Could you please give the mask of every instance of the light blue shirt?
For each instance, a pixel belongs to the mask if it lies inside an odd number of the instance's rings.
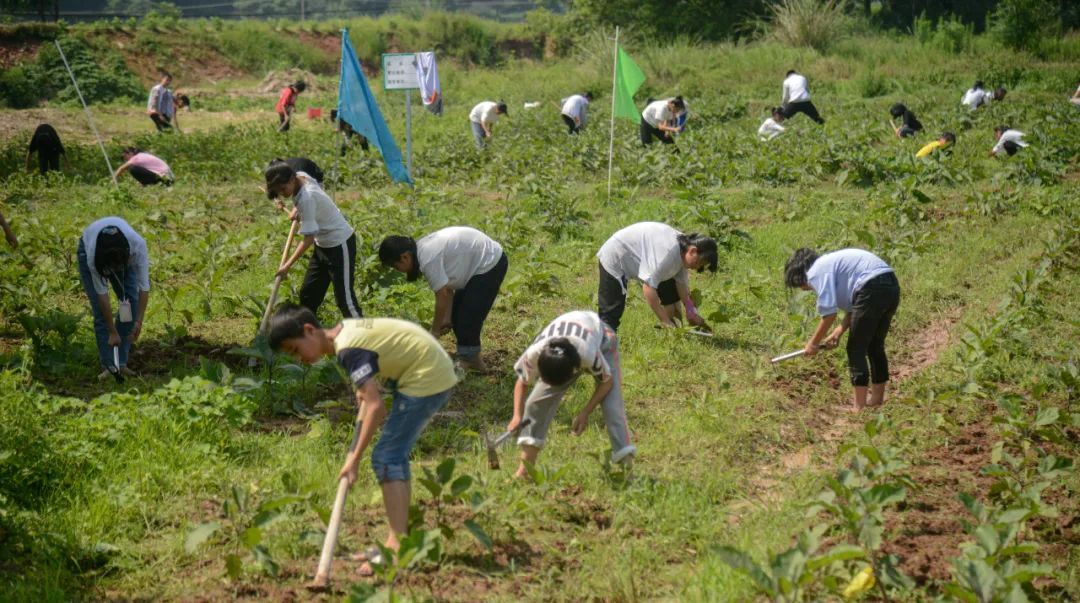
[[[807,282],[817,295],[817,309],[820,316],[827,316],[837,313],[838,308],[850,313],[853,300],[858,290],[871,279],[882,274],[893,272],[892,268],[880,258],[865,250],[849,248],[837,251],[820,256],[807,271]]]

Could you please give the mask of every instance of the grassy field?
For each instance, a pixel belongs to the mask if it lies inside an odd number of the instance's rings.
[[[273,131],[272,95],[252,92],[260,77],[194,85],[197,109],[181,116],[185,135],[155,135],[140,105],[93,108],[115,166],[122,146],[137,144],[168,160],[178,178],[172,188],[113,187],[79,109],[0,110],[2,210],[20,237],[20,249],[0,248],[0,599],[14,600],[362,599],[389,586],[386,579],[362,580],[342,552],[331,596],[307,593],[348,434],[349,392],[329,365],[300,370],[283,358],[253,371],[235,350],[250,345],[288,226],[258,190],[267,160],[305,154],[332,174],[327,187],[359,234],[358,291],[365,314],[430,322],[434,300],[426,289],[379,267],[374,246],[388,233],[422,234],[447,225],[474,225],[504,244],[511,268],[484,334],[491,375],[469,375],[422,439],[413,463],[416,476],[454,458],[454,475],[472,476],[465,492],[441,498],[415,482],[414,500],[440,550],[395,577],[393,595],[418,600],[744,601],[762,596],[762,586],[726,564],[732,546],[759,561],[791,546],[802,529],[823,524],[823,550],[848,544],[864,552],[805,571],[805,600],[831,600],[871,561],[877,569],[894,562],[912,582],[865,595],[907,601],[955,597],[972,557],[1002,576],[994,589],[1025,588],[1047,600],[1066,600],[1080,589],[1079,479],[1062,460],[1077,456],[1080,206],[1078,111],[1064,99],[1075,85],[1077,55],[1044,62],[978,40],[971,52],[950,55],[908,39],[878,37],[843,40],[827,55],[766,44],[703,47],[682,43],[628,49],[649,77],[638,98],[681,93],[693,114],[674,149],[639,147],[636,123],[616,124],[614,195],[606,195],[610,54],[598,39],[564,61],[509,63],[497,69],[443,67],[446,116],[414,111],[416,188],[393,186],[378,157],[355,150],[339,162],[331,126],[302,118],[287,137]],[[607,440],[598,417],[581,438],[569,434],[570,421],[590,393],[582,384],[563,403],[534,485],[511,480],[514,449],[502,450],[503,471],[489,472],[479,432],[500,430],[512,414],[512,364],[541,326],[564,310],[595,308],[596,250],[613,231],[646,219],[713,234],[724,245],[718,274],[691,277],[700,306],[717,331],[714,340],[661,330],[639,294],[632,295],[620,334],[628,419],[640,452],[632,476],[604,464]],[[848,413],[850,390],[842,352],[770,367],[768,356],[800,347],[815,324],[812,297],[783,289],[782,266],[792,249],[865,247],[888,259],[899,275],[904,297],[888,343],[894,378],[882,416]],[[153,287],[144,335],[131,364],[142,376],[123,385],[98,382],[91,321],[73,263],[77,236],[90,220],[122,215],[149,241]],[[904,475],[905,496],[859,514],[879,518],[880,543],[806,508],[844,468],[884,451],[899,463],[859,483],[870,487]],[[825,127],[796,116],[780,139],[760,144],[754,135],[793,66],[809,77]],[[370,472],[363,471],[350,496],[340,550],[364,548],[384,536],[380,495]],[[46,178],[21,173],[27,134],[47,117],[69,147],[74,170]],[[475,101],[502,98],[511,106],[488,150],[475,151],[465,116]],[[587,87],[599,93],[584,135],[569,138],[551,102]],[[958,99],[975,78],[1010,87],[1007,99],[973,115],[961,110]],[[927,128],[916,140],[896,140],[888,125],[887,107],[900,100],[913,109]],[[1012,158],[989,158],[995,124],[1024,130],[1032,146]],[[979,556],[960,545],[986,540],[985,525],[1012,532],[1018,551]],[[914,151],[947,128],[959,136],[951,154],[916,162]],[[974,517],[956,496],[963,491],[1002,512],[1027,505],[1027,515]],[[403,97],[376,92],[403,145]],[[225,527],[199,547],[185,546],[193,529],[208,521]],[[334,106],[333,95],[302,95],[299,108]],[[990,465],[1005,467],[1027,497],[1012,493]],[[238,577],[227,576],[227,556],[243,560]],[[1037,567],[1026,580],[1001,568]],[[294,272],[284,288],[293,299],[300,280]],[[323,304],[322,319],[335,321],[334,304]],[[491,539],[474,538],[467,521]]]

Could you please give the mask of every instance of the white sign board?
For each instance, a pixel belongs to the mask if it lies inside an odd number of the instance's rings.
[[[404,90],[419,89],[419,84],[416,67],[416,53],[389,53],[382,55],[384,90]]]

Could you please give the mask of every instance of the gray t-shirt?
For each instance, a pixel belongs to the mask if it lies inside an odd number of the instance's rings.
[[[107,295],[109,291],[109,284],[106,278],[99,274],[95,265],[95,259],[97,238],[103,229],[110,226],[118,228],[128,242],[129,248],[129,260],[127,268],[136,270],[138,287],[140,291],[150,291],[149,268],[149,259],[146,241],[132,229],[126,221],[118,217],[107,217],[98,220],[89,225],[82,233],[82,240],[94,289],[98,295]]]
[[[337,247],[345,243],[354,232],[336,205],[323,190],[314,177],[302,172],[296,172],[301,179],[302,185],[294,198],[294,204],[299,210],[300,225],[299,234],[303,236],[314,235],[316,244],[320,247],[327,248]]]
[[[828,316],[836,313],[839,308],[850,313],[855,295],[866,282],[874,277],[894,271],[888,264],[875,255],[865,250],[850,248],[825,254],[819,257],[807,271],[807,282],[817,295],[817,309],[820,316]]]
[[[604,243],[597,254],[600,263],[608,273],[621,281],[637,280],[656,289],[661,282],[674,278],[685,285],[689,285],[689,274],[683,263],[679,244],[677,238],[681,233],[669,225],[656,222],[641,222],[619,230]]]
[[[417,241],[417,257],[419,268],[433,291],[438,291],[447,286],[452,290],[463,289],[472,277],[490,271],[503,255],[503,250],[499,244],[479,230],[469,227],[457,226],[445,228],[430,234]]]

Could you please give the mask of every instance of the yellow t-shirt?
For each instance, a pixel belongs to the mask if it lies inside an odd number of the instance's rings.
[[[458,382],[451,359],[432,335],[415,323],[391,318],[344,319],[342,328],[334,341],[337,358],[348,373],[351,381],[356,385],[361,385],[373,376],[382,380],[406,395],[417,397],[429,396],[448,390]]]
[[[921,158],[926,157],[938,149],[947,146],[947,144],[939,140],[934,140],[923,147],[917,152],[916,157]]]

